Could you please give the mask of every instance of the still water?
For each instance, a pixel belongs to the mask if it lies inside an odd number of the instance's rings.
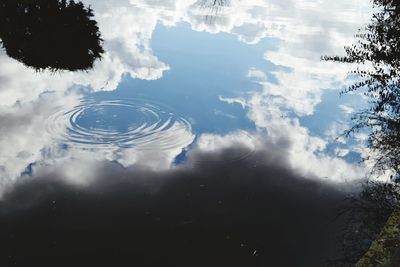
[[[369,0],[346,1],[286,0],[230,0],[217,2],[204,0],[84,0],[83,5],[91,7],[103,41],[104,55],[94,62],[93,69],[74,71],[36,70],[8,57],[3,48],[0,53],[0,194],[7,194],[16,185],[38,179],[62,182],[82,190],[96,191],[96,185],[133,176],[146,184],[155,179],[161,183],[187,172],[187,176],[204,177],[195,185],[202,189],[209,183],[217,183],[217,189],[209,198],[199,199],[205,203],[217,196],[224,198],[233,185],[241,187],[241,180],[266,180],[274,184],[287,177],[301,177],[301,181],[289,182],[279,186],[281,193],[274,199],[274,191],[257,189],[252,193],[262,195],[253,208],[274,213],[269,206],[259,202],[282,201],[281,196],[297,194],[295,190],[309,183],[321,183],[325,186],[341,186],[363,178],[369,173],[370,165],[358,161],[368,153],[364,143],[366,136],[362,132],[346,139],[340,135],[350,126],[352,113],[368,104],[362,93],[340,94],[355,78],[348,74],[349,66],[321,60],[321,56],[344,54],[343,46],[353,43],[354,34],[371,18],[372,6]],[[176,218],[184,225],[200,221],[199,225],[210,225],[208,219],[201,220],[201,214],[217,220],[216,225],[227,225],[223,217],[236,221],[225,208],[221,214],[211,203],[209,210],[196,202],[197,213],[182,209],[182,216],[166,211],[164,215]],[[317,196],[302,203],[301,197],[294,202],[311,218],[326,208],[317,198],[332,189],[315,189],[311,184],[303,193]],[[248,244],[237,236],[232,238],[239,248],[247,248],[250,258],[262,258],[256,264],[266,263],[260,243],[268,239],[266,234],[259,241],[252,232]],[[311,248],[296,259],[300,266],[318,266],[326,260],[313,255]],[[237,219],[244,228],[265,219],[243,210],[244,218]],[[163,202],[174,204],[174,192],[182,193],[180,185],[172,183]],[[297,221],[299,227],[307,224],[307,219],[290,219],[290,215],[282,214],[287,227]],[[335,191],[327,206],[340,198]],[[294,213],[296,205],[283,202]],[[239,201],[238,207],[246,209],[246,205]],[[160,204],[156,210],[161,213],[164,206]],[[299,233],[288,231],[293,238]],[[348,193],[346,189],[340,188],[339,192]],[[286,246],[276,244],[282,251]],[[150,207],[143,204],[143,212]],[[316,205],[316,211],[307,211]],[[125,239],[122,243],[129,247]]]
[[[188,150],[219,150],[233,141],[251,147],[255,139],[275,141],[283,138],[292,144],[286,157],[292,167],[310,175],[338,181],[361,178],[364,172],[357,162],[363,147],[355,140],[336,139],[345,130],[352,112],[363,102],[361,95],[339,95],[349,81],[346,67],[319,60],[322,55],[343,53],[343,46],[352,42],[353,35],[369,19],[370,1],[335,2],[307,1],[288,2],[260,1],[253,2],[229,1],[214,6],[206,1],[83,1],[92,7],[104,42],[105,53],[103,59],[96,62],[92,70],[76,72],[61,71],[53,73],[49,71],[37,72],[6,56],[3,51],[1,55],[1,106],[2,130],[0,162],[3,188],[18,179],[28,166],[33,166],[32,173],[42,165],[57,164],[81,157],[100,160],[114,160],[126,166],[140,163],[159,169],[171,168],[175,165],[177,156],[181,155],[179,162]],[[253,139],[243,138],[242,131],[246,131]]]

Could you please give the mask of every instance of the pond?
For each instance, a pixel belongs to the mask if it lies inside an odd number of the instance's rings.
[[[344,228],[349,217],[336,217],[348,204],[345,200],[359,192],[361,181],[371,173],[372,164],[360,161],[369,153],[366,143],[369,133],[362,131],[345,138],[342,133],[351,127],[351,118],[357,110],[370,104],[362,92],[340,93],[358,78],[350,74],[351,66],[321,59],[325,55],[345,55],[343,47],[354,42],[354,35],[371,20],[373,10],[370,0],[345,1],[207,0],[83,0],[79,6],[53,0],[60,5],[50,7],[39,0],[35,6],[23,0],[17,5],[4,4],[0,13],[8,19],[0,29],[3,48],[0,52],[0,161],[1,230],[4,266],[32,263],[83,266],[111,265],[116,266],[312,266],[340,266],[337,260],[352,261],[363,253],[371,241],[354,234],[350,238],[361,246],[352,256],[344,255]],[[71,32],[81,25],[88,25],[87,31]]]

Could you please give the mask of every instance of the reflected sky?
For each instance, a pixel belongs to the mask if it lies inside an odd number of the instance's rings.
[[[210,8],[206,1],[88,1],[83,2],[93,8],[104,42],[105,53],[102,60],[95,63],[94,69],[86,72],[36,72],[9,58],[1,50],[0,97],[0,118],[1,122],[0,161],[1,182],[4,189],[22,176],[33,175],[50,165],[66,166],[64,162],[113,161],[126,167],[138,164],[158,170],[173,168],[190,161],[190,151],[215,151],[239,144],[247,147],[251,151],[265,140],[273,142],[284,139],[291,144],[287,157],[291,167],[306,175],[342,182],[363,177],[368,166],[356,164],[364,150],[360,143],[365,137],[361,134],[353,140],[336,139],[347,126],[352,112],[363,103],[362,96],[357,94],[340,96],[339,92],[351,81],[346,66],[320,61],[321,55],[341,53],[343,46],[351,41],[354,33],[369,19],[370,9],[369,1],[284,1],[230,1],[217,10]]]
[[[10,57],[0,48],[0,200],[0,236],[6,238],[8,261],[24,263],[36,258],[36,247],[50,252],[46,260],[73,259],[68,253],[87,259],[93,265],[93,258],[103,264],[101,256],[121,249],[130,261],[143,259],[161,267],[165,258],[182,260],[187,267],[197,257],[210,267],[209,260],[232,266],[264,266],[275,261],[284,266],[321,266],[347,248],[338,237],[348,225],[346,215],[340,216],[348,198],[360,191],[359,181],[370,174],[370,163],[358,161],[370,152],[365,145],[366,133],[359,132],[347,139],[340,134],[350,127],[352,114],[369,103],[361,92],[339,93],[355,81],[349,65],[321,60],[321,56],[344,54],[343,46],[353,43],[354,34],[371,19],[372,8],[369,0],[346,1],[310,0],[230,0],[217,7],[209,0],[83,0],[84,5],[91,7],[101,35],[104,53],[89,71],[37,71]],[[353,249],[356,256],[369,246],[370,236],[361,249]],[[350,228],[352,237],[359,241],[363,238]],[[82,255],[78,240],[87,251]]]

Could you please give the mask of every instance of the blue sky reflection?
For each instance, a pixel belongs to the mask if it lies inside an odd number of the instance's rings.
[[[0,144],[0,171],[4,188],[14,183],[28,168],[31,175],[42,175],[52,168],[60,168],[63,177],[84,185],[97,175],[92,171],[105,161],[116,162],[127,168],[138,165],[161,171],[189,164],[191,156],[204,152],[216,151],[238,145],[247,147],[249,151],[262,150],[265,142],[279,143],[285,140],[290,146],[285,156],[292,168],[304,175],[339,182],[363,177],[368,167],[356,163],[361,153],[366,153],[359,142],[365,137],[361,134],[355,140],[335,139],[347,126],[355,103],[360,103],[361,95],[347,95],[340,98],[339,93],[349,81],[346,67],[320,61],[320,55],[341,53],[343,47],[368,18],[369,1],[318,1],[298,1],[288,4],[281,1],[231,1],[229,6],[221,9],[214,20],[206,20],[209,11],[194,1],[88,1],[83,2],[92,5],[105,41],[106,56],[90,72],[35,73],[9,58],[2,51],[0,65],[7,64],[0,74],[0,117],[2,138]],[[327,8],[332,14],[328,17],[324,15]]]

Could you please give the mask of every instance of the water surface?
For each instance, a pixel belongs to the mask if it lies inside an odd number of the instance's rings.
[[[149,183],[162,184],[172,179],[165,194],[157,195],[153,230],[178,221],[183,225],[195,224],[201,228],[231,225],[224,219],[224,213],[240,231],[231,238],[239,248],[246,248],[245,258],[258,266],[267,262],[266,249],[259,249],[269,234],[264,231],[261,240],[243,230],[255,224],[261,227],[266,217],[257,218],[257,212],[277,213],[268,203],[283,203],[281,217],[285,222],[282,233],[293,223],[301,226],[316,214],[327,216],[348,192],[344,184],[364,178],[369,171],[369,165],[358,162],[366,152],[363,133],[348,139],[339,136],[349,126],[352,113],[368,102],[358,93],[339,96],[341,91],[355,78],[347,74],[350,67],[320,60],[322,55],[343,53],[343,46],[351,43],[357,30],[370,20],[371,4],[368,0],[350,1],[285,1],[265,0],[249,1],[231,0],[214,7],[212,1],[178,0],[163,1],[145,0],[128,0],[99,1],[83,0],[86,6],[91,6],[103,40],[104,53],[101,60],[94,61],[94,68],[86,71],[36,71],[7,56],[3,49],[0,54],[0,192],[5,193],[16,184],[40,180],[65,183],[94,192],[105,184],[134,180],[133,184]],[[176,196],[196,194],[191,185],[179,185],[183,176],[194,180],[195,188],[206,189],[208,182],[215,186],[209,198],[199,197],[190,207],[182,206],[185,200]],[[312,253],[320,240],[314,240],[310,249],[292,257],[305,266],[318,266],[327,259]],[[140,210],[129,221],[147,214],[151,200],[123,192]],[[308,226],[317,224],[322,237],[338,230],[324,230],[319,217]],[[228,206],[220,212],[216,207],[230,198],[239,210]],[[308,215],[289,215],[296,210],[297,201]],[[213,235],[229,236],[229,227]],[[330,238],[322,255],[334,247]],[[298,248],[306,238],[301,235],[293,248]],[[168,222],[160,226],[157,221],[164,216]],[[159,190],[159,185],[149,189],[150,195]],[[225,246],[216,246],[226,258]],[[253,189],[257,198],[247,202]],[[275,185],[282,194],[269,192]],[[181,212],[171,212],[171,206],[181,208]],[[243,194],[239,191],[241,182],[245,183]],[[200,231],[195,231],[196,240],[201,239]],[[278,227],[279,223],[274,221],[268,227]],[[280,252],[285,249],[285,244],[278,244]],[[37,191],[47,199],[48,192]],[[124,247],[129,247],[130,241],[123,240]],[[161,238],[164,243],[171,237],[167,235]],[[184,234],[180,231],[176,236],[178,241]],[[112,198],[109,203],[124,201]],[[288,232],[290,237],[300,232]],[[287,196],[289,200],[282,200],[280,196]],[[21,202],[35,202],[29,198]],[[208,219],[215,217],[215,225]]]

